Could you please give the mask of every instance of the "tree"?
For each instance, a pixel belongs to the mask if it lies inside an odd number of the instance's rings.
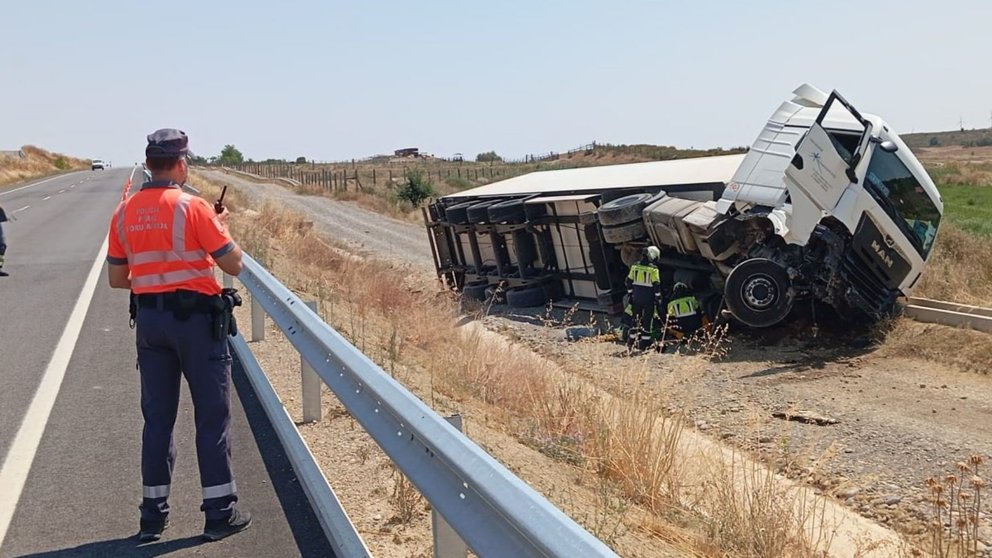
[[[489,163],[502,161],[502,158],[494,151],[490,151],[483,153],[479,153],[476,158],[476,162],[485,162]]]
[[[938,146],[940,145],[940,141],[938,137],[934,136],[931,136],[929,140],[929,146],[934,147],[934,146]]]
[[[410,170],[405,173],[406,184],[398,190],[397,195],[399,199],[408,201],[415,206],[419,206],[422,201],[434,196],[434,191],[431,182],[423,176],[423,173],[418,170]]]
[[[305,164],[308,162],[307,161],[306,157],[302,156],[300,156],[296,158],[296,164]]]
[[[242,164],[244,160],[243,154],[233,145],[228,144],[223,148],[220,156],[218,159],[218,163],[225,166],[238,165]]]

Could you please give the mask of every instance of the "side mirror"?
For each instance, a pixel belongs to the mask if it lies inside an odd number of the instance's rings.
[[[893,153],[898,151],[898,147],[893,141],[889,140],[882,140],[876,136],[871,137],[871,142],[879,144],[879,148],[885,152],[889,153]]]

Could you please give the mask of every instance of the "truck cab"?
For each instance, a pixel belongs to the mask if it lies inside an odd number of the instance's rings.
[[[768,122],[717,203],[717,212],[753,227],[764,227],[762,236],[743,248],[741,265],[752,259],[758,260],[732,272],[728,280],[727,305],[737,318],[758,327],[783,320],[793,298],[811,295],[834,306],[843,315],[852,314],[878,318],[891,311],[898,296],[908,296],[918,282],[934,243],[944,208],[938,190],[921,165],[895,132],[880,117],[861,113],[836,92],[828,95],[806,84],[795,91],[796,98],[781,105]]]

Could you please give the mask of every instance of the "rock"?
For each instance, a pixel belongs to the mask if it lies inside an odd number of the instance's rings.
[[[853,485],[849,485],[838,490],[835,494],[836,497],[840,499],[848,499],[853,497],[860,493],[860,488]]]
[[[707,430],[711,427],[710,426],[705,420],[700,420],[695,422],[695,427],[700,430],[703,431]]]
[[[822,426],[837,424],[840,422],[838,419],[824,415],[820,415],[809,411],[798,411],[794,413],[782,412],[773,412],[771,416],[784,420],[794,421]]]
[[[890,496],[883,501],[884,505],[889,506],[893,506],[898,505],[901,501],[903,497],[897,496]]]
[[[773,442],[773,438],[770,436],[760,436],[758,440],[759,443],[763,443],[764,444]]]
[[[382,520],[382,515],[380,514],[376,514],[372,516],[373,520],[378,521]]]
[[[565,338],[569,341],[576,341],[582,339],[596,337],[599,333],[596,328],[585,326],[573,326],[565,329]]]

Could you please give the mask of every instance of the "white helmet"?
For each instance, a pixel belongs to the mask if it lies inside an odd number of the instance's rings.
[[[655,246],[649,246],[644,249],[644,254],[648,257],[649,261],[655,261],[659,259],[661,254],[659,249]]]

